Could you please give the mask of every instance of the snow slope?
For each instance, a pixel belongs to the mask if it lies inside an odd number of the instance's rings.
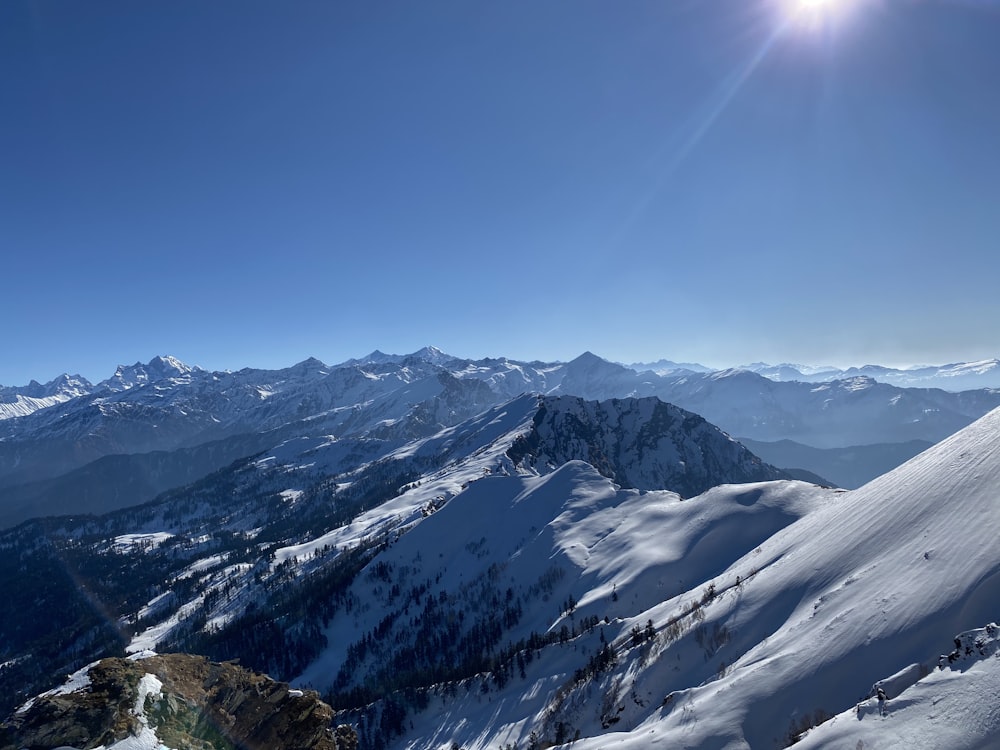
[[[467,688],[451,700],[444,692],[395,746],[436,749],[454,741],[466,748],[485,748],[508,742],[568,740],[580,733],[574,748],[767,748],[784,746],[811,725],[850,711],[870,696],[874,684],[899,673],[911,674],[930,659],[930,672],[889,703],[894,713],[882,723],[865,714],[865,733],[818,730],[809,741],[823,747],[879,747],[884,726],[914,722],[887,735],[897,746],[979,748],[992,747],[1000,730],[1000,699],[994,689],[997,663],[986,658],[967,668],[934,666],[958,634],[994,621],[1000,594],[1000,551],[996,543],[996,512],[1000,483],[1000,413],[999,409],[897,469],[853,492],[836,492],[788,482],[722,487],[690,500],[672,503],[663,495],[629,496],[604,487],[579,464],[569,464],[552,476],[570,482],[550,495],[542,485],[501,493],[498,479],[455,498],[448,507],[455,522],[433,534],[433,539],[468,538],[503,521],[506,540],[523,503],[550,508],[530,525],[539,530],[523,548],[504,548],[509,571],[526,555],[535,571],[552,559],[567,570],[552,598],[574,594],[577,617],[608,617],[601,632],[615,647],[614,665],[578,681],[579,670],[602,645],[593,632],[541,651],[525,675],[494,694]],[[476,503],[483,517],[473,529],[455,518],[465,503]],[[405,556],[421,534],[432,535],[433,523],[424,523],[393,552]],[[448,547],[442,550],[446,571],[474,571]],[[580,498],[589,498],[587,512],[562,525],[558,519]],[[655,638],[631,640],[631,628],[653,622]],[[965,694],[966,709],[949,712],[932,708],[939,697],[953,707]],[[557,628],[567,615],[554,616],[549,609],[548,628]],[[495,549],[488,533],[483,548]],[[547,618],[535,613],[534,628]]]
[[[1000,627],[992,623],[984,627],[960,634],[955,640],[956,649],[946,656],[933,657],[914,669],[904,670],[892,679],[880,681],[888,698],[881,702],[875,695],[845,711],[806,734],[798,748],[882,748],[904,750],[911,748],[950,748],[967,747],[976,750],[989,750],[1000,744],[1000,714],[994,697],[1000,694],[1000,659],[998,655]]]
[[[741,603],[712,608],[705,625],[718,624],[738,633],[746,630],[752,617],[765,613],[775,627],[765,643],[752,643],[736,637],[728,645],[731,668],[724,678],[687,689],[681,701],[703,714],[698,722],[685,721],[684,712],[672,711],[645,719],[657,737],[681,737],[702,745],[765,747],[790,718],[820,711],[836,712],[852,705],[875,681],[923,659],[959,632],[992,620],[1000,594],[1000,557],[996,543],[996,506],[1000,476],[1000,410],[995,412],[888,474],[826,506],[772,538],[765,547],[757,576],[747,585]]]

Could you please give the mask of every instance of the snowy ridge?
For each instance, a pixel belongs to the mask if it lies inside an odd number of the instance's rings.
[[[43,385],[34,381],[23,387],[0,387],[0,420],[26,416],[36,411],[60,404],[90,392],[94,387],[85,379],[78,375],[71,376],[65,374]]]
[[[403,443],[373,440],[340,440],[330,437],[286,441],[239,470],[239,481],[280,499],[283,514],[289,504],[316,505],[320,487],[346,500],[373,475],[408,478],[394,496],[326,533],[271,551],[270,574],[285,563],[315,567],[314,558],[379,537],[400,535],[442,507],[478,479],[524,471],[546,475],[571,460],[587,456],[593,428],[578,418],[587,412],[617,426],[615,438],[627,446],[647,442],[649,472],[623,454],[599,467],[624,482],[627,469],[638,482],[657,480],[683,489],[696,484],[742,481],[751,475],[758,479],[778,473],[700,418],[651,399],[587,403],[579,399],[523,396],[433,436]],[[213,554],[211,564],[194,563],[177,577],[178,581],[204,569],[203,587],[187,599],[151,600],[143,610],[147,626],[133,637],[129,651],[160,647],[188,619],[199,613],[211,624],[228,623],[243,612],[253,595],[216,597],[211,594],[243,584],[251,591],[252,565],[231,565],[215,570],[224,559]],[[172,533],[119,534],[113,542],[119,551],[132,544],[150,550],[170,539]],[[692,455],[689,469],[671,467],[666,473],[654,457],[662,444],[670,455]],[[544,457],[526,468],[522,446],[528,441]],[[257,522],[246,512],[226,521],[239,530]],[[556,435],[544,429],[547,419],[567,420]],[[551,456],[563,456],[557,464],[550,464]]]
[[[783,601],[798,602],[769,639],[732,664],[730,675],[687,694],[693,704],[710,702],[735,724],[728,728],[711,719],[701,722],[695,736],[743,738],[753,746],[771,740],[775,723],[794,712],[835,711],[852,701],[851,689],[862,690],[879,678],[921,658],[954,633],[988,619],[1000,593],[1000,562],[993,539],[997,482],[1000,478],[1000,410],[881,478],[842,498],[774,537],[768,544],[771,563],[760,570],[739,609],[723,610],[706,622],[737,630],[746,625],[746,611]],[[738,698],[725,689],[751,675],[756,688]],[[664,732],[678,731],[680,715],[665,717]]]
[[[119,391],[147,385],[161,381],[186,381],[192,375],[203,371],[199,368],[189,366],[172,356],[156,356],[147,364],[137,362],[132,366],[119,365],[112,377],[98,384],[98,388],[102,388],[114,391]]]
[[[655,397],[699,414],[731,434],[764,441],[790,439],[818,448],[942,439],[1000,404],[1000,389],[952,393],[931,389],[900,388],[863,376],[821,383],[777,382],[743,369],[705,373],[679,370],[668,375],[630,370],[588,352],[567,363],[518,362],[504,358],[462,359],[429,347],[409,355],[373,355],[331,367],[314,358],[277,371],[248,369],[237,372],[208,372],[166,356],[118,369],[113,377],[93,387],[84,382],[58,396],[26,391],[0,400],[0,411],[19,418],[0,420],[0,487],[23,486],[14,501],[21,507],[66,506],[66,487],[28,486],[79,470],[105,457],[188,450],[215,441],[238,441],[217,451],[218,461],[206,464],[209,471],[261,448],[252,436],[274,429],[285,438],[311,434],[360,435],[377,429],[379,437],[409,439],[430,434],[523,393],[572,395],[594,400],[629,397]],[[122,481],[128,486],[170,487],[149,476],[155,471],[139,461],[124,462]],[[123,493],[122,505],[130,504],[127,491],[101,493],[108,498]],[[191,463],[182,457],[174,462],[176,474]],[[153,495],[139,495],[131,504],[148,501]],[[67,485],[80,485],[80,476],[67,480]]]
[[[415,581],[430,578],[430,596],[471,606],[460,593],[466,586],[480,597],[509,586],[516,602],[550,559],[562,570],[549,594],[550,607],[523,613],[510,640],[543,626],[549,634],[574,621],[573,638],[540,651],[521,678],[510,677],[487,702],[478,682],[463,683],[456,698],[445,690],[394,746],[431,749],[455,741],[467,748],[486,748],[507,742],[564,741],[579,736],[575,747],[781,747],[812,725],[854,707],[877,682],[922,662],[970,625],[989,621],[1000,593],[1000,560],[995,543],[996,486],[1000,486],[1000,414],[999,410],[889,474],[854,492],[827,491],[794,482],[718,488],[686,502],[671,502],[668,496],[620,494],[573,462],[536,483],[505,488],[503,477],[476,484],[381,557],[390,584],[400,569]],[[999,729],[996,693],[984,693],[980,723],[970,729],[951,716],[939,717],[936,737],[959,736],[955,744],[937,740],[911,746],[985,747]],[[463,561],[461,547],[442,546],[442,540],[483,536],[466,554],[487,556]],[[358,595],[376,620],[387,609],[372,589]],[[995,660],[964,672],[987,684],[997,676]],[[507,504],[537,509],[528,520],[500,509]],[[591,615],[599,619],[597,628],[578,631]],[[605,659],[599,659],[604,639],[614,647]],[[310,681],[330,672],[318,669],[303,676]],[[426,556],[430,538],[441,557]],[[482,582],[500,571],[494,588]],[[347,633],[334,624],[335,643]],[[748,524],[748,509],[760,520]],[[564,602],[575,602],[570,616]]]

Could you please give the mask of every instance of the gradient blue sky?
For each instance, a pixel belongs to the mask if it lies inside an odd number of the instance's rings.
[[[311,355],[332,363],[376,349],[405,353],[430,343],[457,355],[569,360],[584,350],[622,361],[668,358],[722,366],[757,360],[844,364],[942,362],[1000,356],[1000,0],[834,0],[811,21],[793,12],[791,0],[530,1],[258,2],[251,0],[111,0],[99,2],[3,0],[0,11],[0,384],[17,385],[69,371],[102,380],[119,364],[167,353],[211,369],[286,366]]]

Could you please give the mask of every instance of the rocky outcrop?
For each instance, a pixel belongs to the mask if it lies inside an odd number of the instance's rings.
[[[718,428],[697,415],[653,397],[617,399],[597,402],[571,396],[541,397],[530,431],[516,440],[507,454],[514,464],[524,469],[544,473],[571,460],[584,460],[622,487],[644,490],[667,489],[690,498],[720,484],[755,482],[789,478],[786,474],[764,462]]]
[[[34,699],[0,728],[0,750],[70,747],[86,750],[110,747],[129,738],[146,736],[173,750],[356,750],[358,737],[350,727],[331,728],[333,710],[313,691],[296,690],[230,662],[218,663],[187,654],[169,654],[134,660],[106,658],[90,667],[85,678]]]

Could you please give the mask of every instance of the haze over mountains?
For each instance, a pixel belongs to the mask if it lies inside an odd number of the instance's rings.
[[[1000,360],[993,358],[984,360],[931,366],[918,366],[907,368],[895,368],[878,365],[844,368],[786,363],[775,365],[759,362],[740,366],[734,369],[749,370],[776,381],[824,382],[860,376],[870,377],[878,381],[904,387],[939,388],[952,391],[1000,387]],[[660,374],[671,374],[686,370],[696,372],[711,372],[712,369],[696,363],[677,363],[666,360],[660,360],[654,363],[634,363],[627,366],[638,371],[650,370]]]
[[[87,696],[86,665],[101,657],[151,653],[186,652],[239,663],[300,690],[315,689],[356,732],[363,747],[414,748],[574,745],[581,747],[784,747],[815,725],[802,741],[820,747],[989,747],[999,734],[1000,552],[995,544],[1000,463],[1000,391],[903,388],[861,376],[819,383],[775,381],[745,370],[657,375],[608,362],[588,353],[568,363],[465,360],[430,348],[408,355],[374,354],[331,367],[313,359],[279,371],[208,372],[166,357],[119,370],[109,380],[58,401],[58,389],[13,397],[55,400],[0,423],[0,500],[8,523],[63,511],[0,531],[0,575],[9,614],[0,620],[0,716],[82,668],[67,694]],[[805,462],[836,458],[849,469],[884,452],[893,469],[852,492],[789,479],[791,466],[774,466],[730,435]],[[10,738],[35,726],[28,706],[10,718]],[[165,704],[143,719],[153,741]],[[920,440],[931,446],[898,467]],[[875,682],[889,694],[888,706],[875,698]]]

